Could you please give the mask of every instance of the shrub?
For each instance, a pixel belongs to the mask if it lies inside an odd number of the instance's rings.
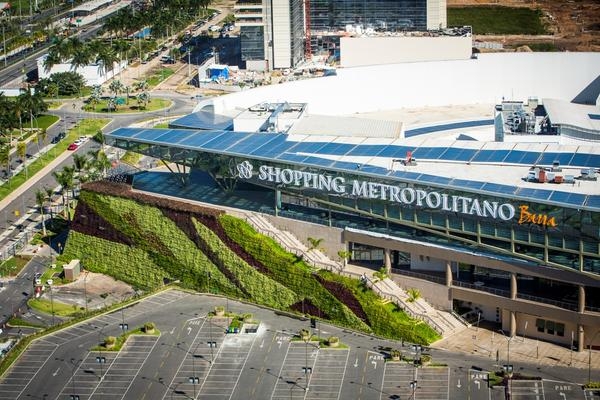
[[[116,337],[114,336],[109,336],[104,339],[104,346],[108,349],[113,348],[116,343]]]
[[[338,347],[340,342],[339,337],[334,336],[330,336],[327,340],[327,344],[332,347]]]
[[[147,333],[153,333],[155,328],[155,324],[152,322],[148,322],[144,324],[144,331]]]

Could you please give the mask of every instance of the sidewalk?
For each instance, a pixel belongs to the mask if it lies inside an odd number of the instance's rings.
[[[595,376],[600,368],[600,352],[596,350],[591,350],[591,358],[588,350],[580,352],[572,351],[565,347],[531,338],[516,336],[510,339],[510,355],[509,353],[508,338],[500,332],[482,327],[472,326],[459,333],[445,338],[431,345],[432,348],[443,349],[452,352],[475,355],[488,358],[492,360],[498,360],[498,365],[506,364],[509,356],[511,364],[526,363],[533,363],[541,366],[562,367],[568,367],[585,370],[590,367],[596,371]],[[587,381],[587,376],[581,375],[581,381]]]

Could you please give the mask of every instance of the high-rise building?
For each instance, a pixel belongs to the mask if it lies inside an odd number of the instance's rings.
[[[239,0],[234,7],[237,23],[240,27],[242,58],[252,69],[277,69],[295,67],[303,58],[308,36],[313,54],[324,52],[334,53],[339,47],[339,37],[349,29],[367,31],[367,30],[388,32],[441,29],[446,27],[446,0],[253,0]],[[306,33],[306,25],[310,26],[310,31]]]
[[[280,69],[294,67],[304,57],[304,19],[303,2],[299,0],[239,0],[234,7],[237,24],[240,28],[242,61],[246,61],[247,67],[254,69]]]

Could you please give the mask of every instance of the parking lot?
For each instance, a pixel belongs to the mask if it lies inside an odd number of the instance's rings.
[[[229,309],[235,313],[251,313],[261,322],[257,333],[226,334],[229,317],[209,317],[209,313],[225,301],[219,297],[196,296],[173,290],[153,296],[128,307],[49,335],[35,341],[0,381],[0,400],[41,398],[86,400],[91,399],[267,399],[396,399],[441,400],[453,398],[496,399],[487,385],[487,371],[474,369],[458,370],[445,365],[416,366],[411,363],[386,361],[387,355],[383,350],[399,344],[320,324],[319,335],[324,338],[338,336],[343,344],[338,348],[322,347],[317,340],[301,341],[295,334],[309,322],[275,315],[271,311],[229,301]],[[560,382],[535,380],[521,381],[513,380],[511,384],[512,399],[587,399],[577,385]],[[131,335],[119,351],[102,351],[98,346],[109,335],[120,336],[124,324],[131,330],[149,321],[156,323],[156,335]],[[405,354],[411,357],[411,347],[405,347]]]

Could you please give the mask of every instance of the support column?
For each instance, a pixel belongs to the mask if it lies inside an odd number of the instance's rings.
[[[452,274],[451,263],[450,261],[446,261],[446,286],[451,288],[453,280]]]
[[[515,336],[516,336],[517,323],[516,322],[516,312],[514,311],[510,311],[510,317],[509,336],[511,338]]]
[[[510,298],[514,300],[515,299],[517,298],[517,278],[516,273],[511,273],[510,278]]]
[[[384,251],[384,264],[387,276],[391,276],[391,251],[389,248],[385,248]]]
[[[584,313],[585,311],[586,295],[585,290],[585,286],[581,285],[579,285],[578,290],[578,312],[580,313]]]
[[[585,346],[584,342],[585,338],[585,334],[584,325],[578,324],[578,337],[577,335],[578,346],[577,351],[580,352],[585,351]]]

